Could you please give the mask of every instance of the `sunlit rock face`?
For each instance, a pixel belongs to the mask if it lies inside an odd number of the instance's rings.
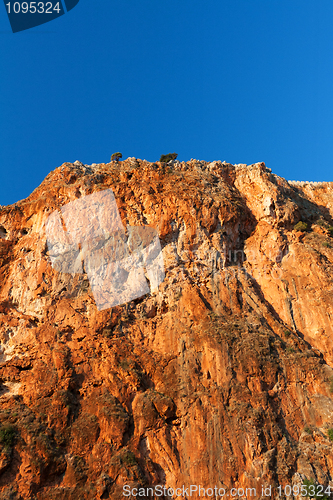
[[[90,165],[66,163],[52,172],[27,199],[0,209],[0,499],[123,499],[125,490],[161,486],[174,489],[196,485],[206,489],[255,488],[260,499],[262,487],[285,485],[301,486],[306,479],[328,486],[333,475],[333,451],[328,435],[333,425],[333,373],[332,328],[333,192],[331,183],[290,183],[272,173],[262,162],[250,166],[192,160],[164,165],[131,158],[122,162]],[[101,222],[98,210],[88,211],[96,204],[109,216]],[[193,490],[191,499],[203,498]]]
[[[158,290],[158,286],[165,277],[162,253],[157,231],[149,227],[127,227],[130,235],[127,242],[125,229],[122,224],[114,195],[111,189],[105,189],[78,199],[63,206],[60,211],[54,211],[46,220],[45,229],[48,251],[53,268],[64,273],[86,273],[98,310],[108,309],[121,304],[127,303],[152,291]],[[151,290],[145,277],[145,270],[151,284]]]

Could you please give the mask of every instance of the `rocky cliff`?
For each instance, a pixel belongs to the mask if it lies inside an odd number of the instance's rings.
[[[177,488],[199,485],[216,499],[222,487],[229,496],[232,488],[256,488],[256,498],[262,497],[261,489],[271,487],[271,498],[278,498],[278,485],[302,485],[306,479],[325,486],[333,485],[333,349],[333,238],[333,183],[290,183],[274,174],[262,163],[235,166],[224,162],[151,163],[131,158],[119,163],[84,165],[80,162],[66,163],[53,171],[27,199],[0,209],[0,499],[76,500],[91,499],[121,499],[129,489],[144,498],[185,498]],[[71,201],[108,188],[114,193],[123,226],[149,226],[159,232],[166,276],[156,291],[124,304],[98,311],[86,274],[60,272],[51,265],[44,226],[49,215]],[[151,496],[147,488],[158,485],[174,489],[159,495]],[[195,489],[186,498],[201,499]]]

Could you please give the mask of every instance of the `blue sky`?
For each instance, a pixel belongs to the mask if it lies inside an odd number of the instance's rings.
[[[156,162],[162,154],[176,151],[179,159],[224,160],[231,163],[251,163],[263,161],[277,174],[292,180],[333,181],[333,4],[331,0],[122,0],[81,0],[75,8],[60,18],[36,28],[12,34],[4,5],[0,10],[0,176],[0,205],[10,204],[29,195],[52,170],[66,161],[107,162],[114,151],[121,151],[124,158],[130,156]]]

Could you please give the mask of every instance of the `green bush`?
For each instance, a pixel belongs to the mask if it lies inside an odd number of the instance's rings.
[[[308,224],[302,221],[300,221],[293,227],[294,231],[307,231],[308,227]]]
[[[333,428],[329,428],[327,432],[328,438],[329,436],[330,441],[333,441]]]
[[[122,457],[122,462],[126,465],[130,466],[132,465],[136,465],[137,463],[135,455],[131,451],[127,451]]]
[[[328,222],[322,219],[320,219],[316,221],[316,225],[317,225],[324,228],[329,232],[330,236],[333,236],[333,226],[329,225]]]
[[[312,434],[312,429],[309,427],[305,427],[304,430],[306,432],[309,434]]]
[[[118,152],[114,153],[111,156],[111,161],[115,161],[118,162],[120,158],[121,160],[122,156],[122,153]]]
[[[12,426],[8,425],[1,428],[0,429],[0,442],[6,447],[12,447],[14,443],[16,435],[16,431],[14,427]]]
[[[306,488],[307,492],[305,496],[302,492],[302,497],[313,498],[317,500],[321,499],[322,500],[329,500],[329,496],[323,495],[321,487],[317,484],[311,479],[304,479],[303,484]]]
[[[161,154],[160,161],[160,162],[165,163],[167,163],[171,161],[176,160],[178,154],[174,153],[168,153],[170,154],[162,155]]]
[[[331,248],[331,246],[329,242],[323,242],[322,244],[324,247]]]

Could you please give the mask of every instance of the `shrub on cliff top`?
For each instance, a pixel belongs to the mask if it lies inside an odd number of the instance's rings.
[[[327,432],[328,438],[329,436],[330,441],[333,441],[333,428],[329,428]]]
[[[170,154],[162,155],[161,154],[160,161],[160,162],[165,163],[167,163],[176,159],[178,155],[179,154],[173,153],[168,153]]]
[[[307,231],[308,227],[308,224],[302,221],[300,221],[293,227],[294,231]]]
[[[111,156],[111,161],[115,161],[118,162],[120,158],[121,160],[122,156],[122,153],[118,152],[114,153]]]

